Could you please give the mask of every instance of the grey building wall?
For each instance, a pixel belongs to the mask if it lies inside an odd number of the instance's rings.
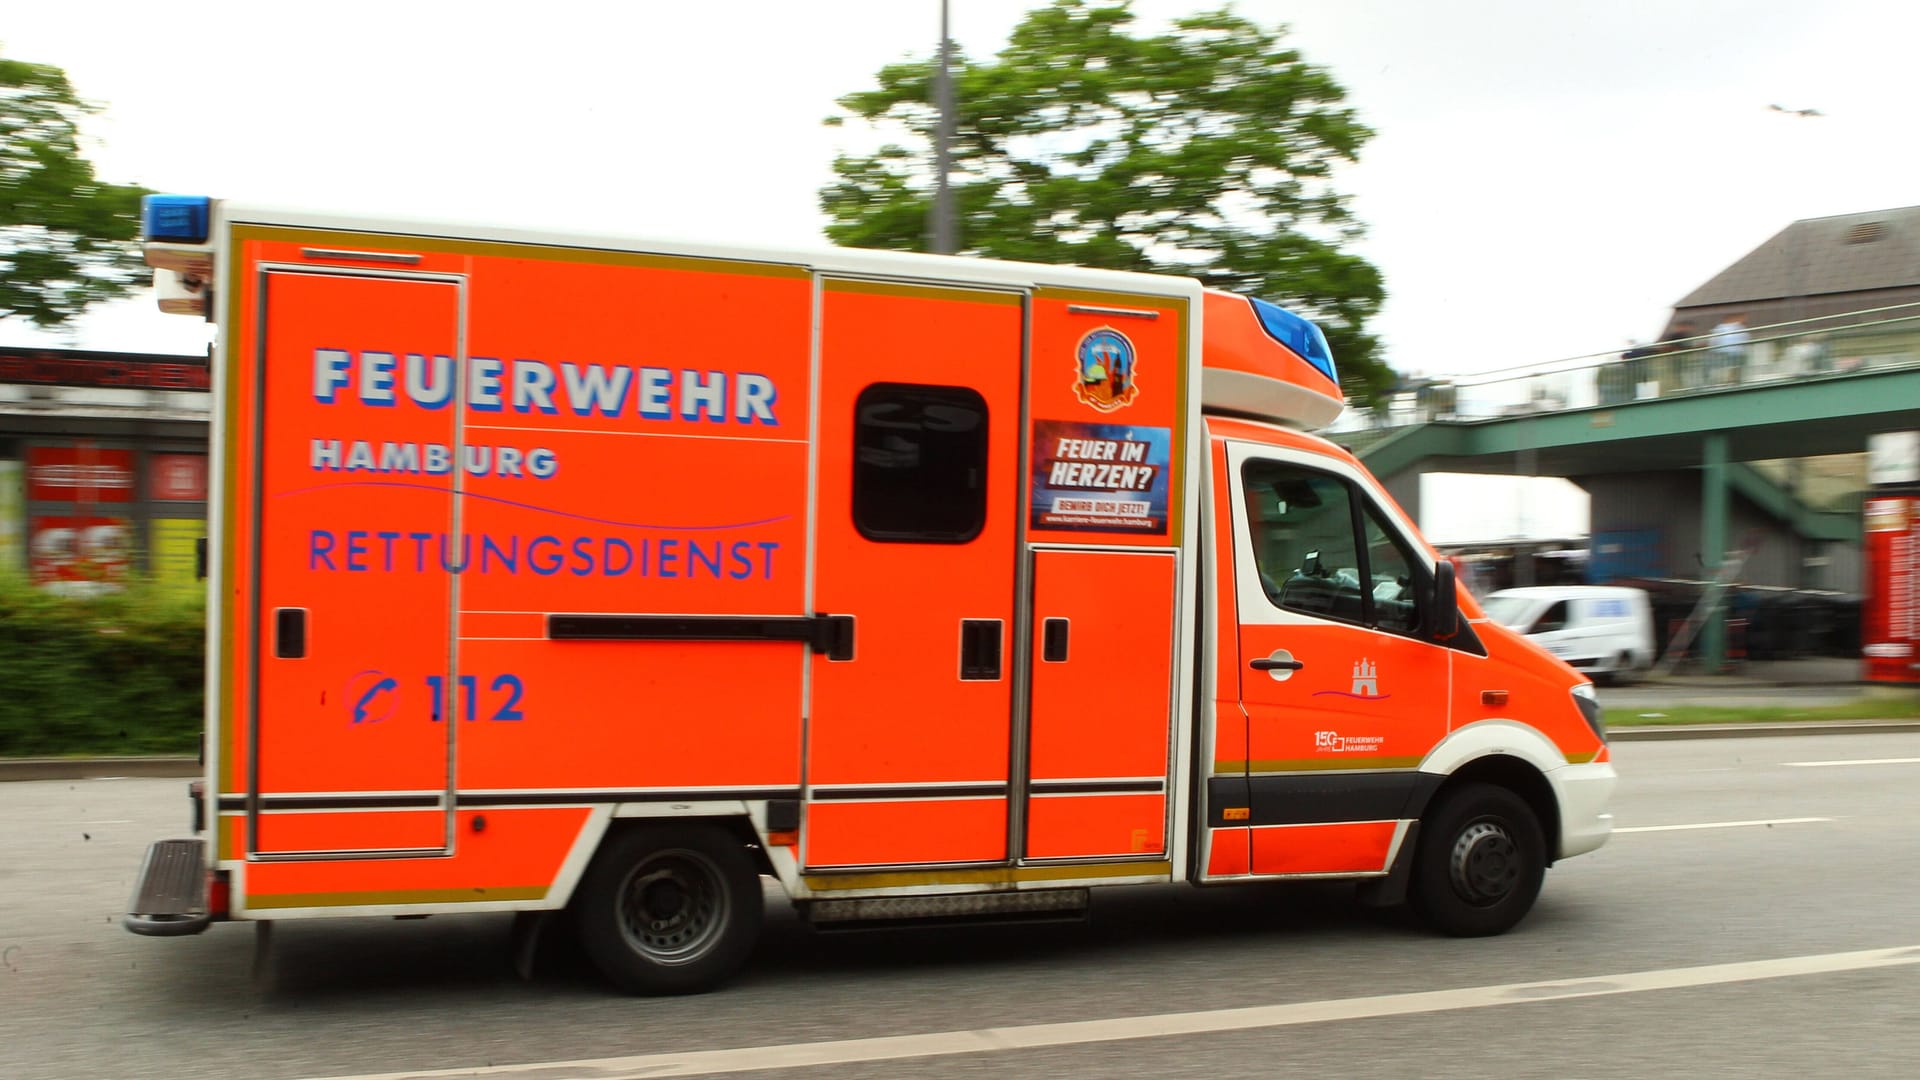
[[[1590,494],[1591,504],[1591,534],[1598,545],[1611,536],[1626,534],[1629,543],[1644,545],[1654,567],[1648,576],[1700,579],[1707,576],[1702,564],[1707,561],[1701,546],[1703,505],[1699,471],[1593,475],[1571,478]],[[1787,526],[1763,512],[1735,492],[1730,492],[1726,545],[1734,550],[1750,537],[1759,542],[1736,579],[1743,583],[1798,588],[1835,588],[1852,592],[1858,589],[1858,555],[1846,545],[1810,542],[1794,534]],[[1828,584],[1835,579],[1854,581],[1851,586]],[[1817,565],[1806,564],[1812,556]]]

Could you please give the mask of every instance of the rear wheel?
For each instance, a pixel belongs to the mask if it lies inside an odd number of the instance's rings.
[[[1502,787],[1473,782],[1446,793],[1422,822],[1411,887],[1413,905],[1434,928],[1454,936],[1484,936],[1502,933],[1521,921],[1536,900],[1545,873],[1545,841],[1537,818],[1521,797]]]
[[[710,989],[737,971],[750,956],[764,913],[757,869],[741,842],[724,830],[711,827],[649,826],[627,830],[610,837],[581,882],[577,911],[581,941],[594,962],[610,980],[628,992],[648,994],[694,993]]]

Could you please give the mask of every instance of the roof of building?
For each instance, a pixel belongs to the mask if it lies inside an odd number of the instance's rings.
[[[1798,220],[1677,302],[1676,309],[1747,303],[1793,297],[1887,289],[1920,285],[1920,206]]]

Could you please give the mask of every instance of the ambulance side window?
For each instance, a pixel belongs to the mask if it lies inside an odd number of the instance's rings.
[[[1243,481],[1256,566],[1269,601],[1284,609],[1403,634],[1415,633],[1420,626],[1418,566],[1404,540],[1387,527],[1378,509],[1360,497],[1352,485],[1337,476],[1280,462],[1255,460],[1244,466]]]
[[[1403,541],[1385,526],[1377,509],[1368,504],[1365,514],[1368,562],[1373,608],[1372,625],[1398,633],[1411,634],[1419,628],[1415,566],[1422,565],[1413,559]]]
[[[1333,476],[1277,462],[1248,461],[1243,476],[1255,560],[1268,598],[1281,608],[1357,624],[1363,621],[1365,602],[1361,582],[1361,561],[1355,541],[1353,506],[1349,485]]]
[[[979,534],[985,522],[989,410],[980,394],[965,387],[880,383],[864,388],[855,403],[852,511],[855,526],[864,538],[881,542],[966,543]]]

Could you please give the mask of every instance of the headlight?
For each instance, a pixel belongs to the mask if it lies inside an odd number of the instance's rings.
[[[1605,743],[1607,737],[1602,712],[1593,683],[1581,683],[1572,688],[1571,693],[1583,717],[1599,739]]]

